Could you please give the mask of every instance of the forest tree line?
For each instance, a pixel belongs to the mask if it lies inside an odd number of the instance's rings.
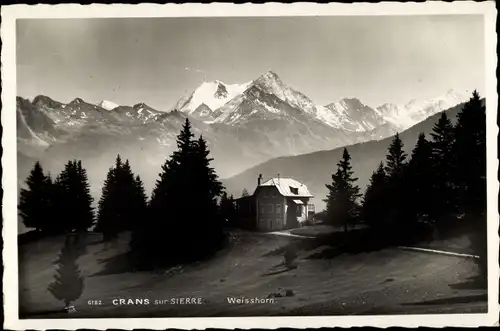
[[[41,233],[56,234],[94,230],[102,233],[104,240],[111,240],[124,231],[131,231],[130,247],[132,260],[141,262],[139,267],[149,267],[198,259],[220,248],[225,239],[223,227],[237,218],[233,197],[227,194],[215,171],[210,165],[210,153],[203,137],[195,138],[188,119],[177,137],[177,148],[164,163],[149,200],[141,179],[133,173],[129,161],[117,156],[115,163],[108,171],[97,206],[97,213],[93,210],[87,174],[80,160],[69,161],[55,179],[45,174],[40,163],[36,163],[27,180],[27,189],[21,189],[19,210],[25,225]],[[325,220],[329,223],[343,226],[347,232],[350,225],[363,222],[381,234],[400,233],[412,230],[412,225],[422,221],[440,226],[456,219],[450,215],[464,215],[477,221],[476,227],[485,233],[486,189],[486,118],[485,107],[478,93],[474,92],[459,114],[454,126],[444,111],[428,137],[421,133],[410,156],[405,153],[403,143],[397,133],[390,145],[385,158],[374,171],[364,195],[359,192],[349,153],[346,148],[328,187]],[[478,250],[485,252],[486,244]]]
[[[235,216],[233,197],[227,194],[215,171],[210,165],[211,160],[206,142],[202,136],[195,140],[190,123],[187,118],[177,139],[177,148],[163,165],[150,199],[146,195],[141,177],[135,175],[128,160],[124,160],[118,155],[113,166],[108,171],[102,189],[102,193],[95,210],[86,171],[79,160],[68,161],[61,173],[53,180],[50,174],[45,174],[40,163],[36,162],[26,182],[27,188],[20,191],[19,213],[26,227],[33,228],[39,233],[49,235],[85,232],[91,230],[102,233],[104,241],[110,241],[124,231],[131,231],[130,244],[131,250],[130,255],[137,264],[137,268],[146,268],[188,261],[198,259],[220,248],[226,238],[222,227],[229,225],[227,220],[233,220]]]
[[[353,224],[363,223],[369,226],[380,239],[401,244],[411,236],[419,224],[425,223],[442,232],[464,225],[474,232],[473,244],[475,252],[482,257],[482,268],[486,266],[486,108],[478,93],[474,91],[472,96],[457,115],[457,121],[455,126],[444,111],[435,124],[428,138],[421,132],[410,156],[403,150],[403,143],[397,133],[393,139],[388,149],[386,157],[373,172],[364,195],[360,195],[360,188],[356,184],[357,179],[351,165],[351,158],[346,148],[335,172],[332,176],[332,182],[326,185],[329,191],[325,200],[326,208],[324,219],[327,223],[344,227],[346,233]]]

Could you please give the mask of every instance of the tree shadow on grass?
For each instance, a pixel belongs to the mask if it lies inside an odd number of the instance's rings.
[[[482,277],[478,275],[477,276],[467,277],[466,281],[454,284],[449,284],[449,287],[453,289],[462,290],[487,290],[487,280],[483,277]]]
[[[128,252],[120,254],[104,259],[100,259],[97,261],[101,264],[104,264],[104,268],[101,270],[89,276],[90,277],[108,275],[118,274],[137,271],[133,267],[130,260],[130,256]]]
[[[432,300],[422,301],[411,303],[404,303],[400,305],[404,306],[408,306],[431,305],[439,305],[462,304],[467,304],[481,302],[487,302],[489,296],[485,293],[486,294],[473,295],[453,297],[445,298],[441,298]]]

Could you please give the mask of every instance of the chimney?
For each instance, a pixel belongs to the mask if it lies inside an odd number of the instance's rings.
[[[262,185],[261,184],[262,178],[262,174],[259,174],[258,179],[258,186]]]

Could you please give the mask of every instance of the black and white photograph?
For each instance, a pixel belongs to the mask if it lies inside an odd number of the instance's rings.
[[[435,3],[385,5],[339,5],[282,5],[190,5],[34,6],[2,8],[2,94],[4,222],[5,260],[4,290],[11,326],[100,328],[99,320],[121,328],[161,326],[133,321],[163,318],[190,326],[200,318],[206,328],[217,317],[232,317],[218,327],[390,325],[493,325],[498,319],[498,188],[495,6],[493,2]],[[296,320],[288,317],[318,317],[318,325],[308,319]],[[261,317],[274,318],[269,326]]]

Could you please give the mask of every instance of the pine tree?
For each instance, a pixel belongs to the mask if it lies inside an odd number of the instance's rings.
[[[53,217],[55,210],[53,209],[52,182],[50,176],[44,175],[43,169],[40,163],[36,162],[26,181],[27,189],[21,189],[20,194],[19,213],[23,220],[24,225],[29,228],[34,228],[38,231],[47,231],[53,221]]]
[[[58,300],[63,301],[66,309],[70,309],[73,303],[80,297],[83,292],[84,286],[84,279],[81,275],[76,262],[78,258],[83,251],[82,247],[80,247],[81,243],[75,240],[76,236],[72,235],[68,235],[59,256],[58,260],[54,263],[58,264],[57,273],[54,277],[55,281],[48,286],[48,291]]]
[[[117,235],[119,226],[119,215],[115,211],[116,206],[121,202],[116,200],[116,168],[110,168],[108,171],[107,176],[102,189],[101,197],[98,203],[98,216],[95,231],[102,233],[105,241],[112,239]]]
[[[177,139],[177,150],[173,152],[170,158],[166,160],[152,193],[151,199],[149,203],[149,217],[135,228],[132,234],[131,249],[135,261],[141,263],[140,267],[152,267],[165,264],[175,263],[184,259],[186,255],[190,255],[192,248],[187,251],[180,251],[176,249],[188,236],[190,232],[190,221],[189,212],[197,207],[191,196],[192,191],[196,189],[192,180],[193,147],[194,141],[190,123],[187,119]]]
[[[147,200],[142,182],[139,176],[135,177],[132,171],[128,160],[122,161],[120,155],[118,155],[115,162],[115,167],[109,170],[103,188],[99,206],[98,220],[96,230],[102,232],[105,240],[110,240],[116,237],[120,232],[134,228],[136,223],[146,216]]]
[[[385,169],[387,176],[387,189],[391,196],[391,203],[388,212],[386,222],[388,224],[392,224],[397,220],[404,219],[404,198],[403,193],[405,174],[407,163],[407,155],[403,149],[403,143],[399,136],[398,132],[393,139],[388,149],[388,153],[386,157],[386,164]]]
[[[247,189],[245,188],[244,188],[241,195],[242,197],[246,197],[249,196],[249,193]]]
[[[425,133],[420,133],[407,168],[404,190],[406,215],[409,221],[425,220],[431,214],[433,202],[432,189],[433,182],[432,149],[430,142],[425,137]]]
[[[388,150],[388,154],[386,157],[386,165],[385,169],[388,176],[391,180],[399,180],[402,178],[406,164],[407,155],[403,149],[403,143],[397,132],[391,143]]]
[[[140,226],[134,230],[131,243],[132,251],[136,254],[143,257],[142,261],[150,264],[161,263],[173,263],[195,259],[217,248],[223,240],[222,224],[217,203],[219,197],[222,193],[223,188],[214,169],[210,165],[209,153],[205,140],[201,137],[195,142],[190,123],[187,119],[177,139],[177,149],[164,164],[152,194],[149,206],[149,222],[141,222]],[[190,249],[180,251],[176,248],[181,245]]]
[[[454,209],[454,190],[452,173],[454,173],[454,154],[453,154],[455,135],[453,125],[444,111],[435,125],[431,134],[432,139],[431,143],[432,151],[432,157],[431,162],[433,166],[432,190],[433,202],[432,218],[436,221]]]
[[[457,157],[457,165],[455,177],[456,191],[458,194],[458,201],[461,208],[471,222],[474,232],[471,238],[471,246],[475,254],[480,257],[477,261],[479,267],[481,280],[487,281],[487,227],[486,204],[486,110],[485,105],[478,92],[474,91],[472,96],[458,115],[458,119],[455,131],[456,140],[454,152]]]
[[[377,170],[373,172],[363,198],[362,207],[362,217],[363,221],[372,227],[377,228],[383,227],[387,218],[388,208],[389,208],[388,189],[387,185],[388,181],[383,162],[381,162]]]
[[[325,201],[327,205],[327,221],[332,224],[338,224],[343,226],[346,233],[348,230],[348,225],[353,223],[357,219],[359,211],[359,206],[357,200],[361,195],[359,192],[359,187],[354,184],[357,180],[353,175],[352,167],[350,163],[351,158],[346,148],[344,149],[342,158],[337,165],[337,171],[332,176],[332,184],[326,184],[326,187],[330,190]]]
[[[77,162],[77,179],[78,177],[76,194],[77,199],[78,213],[77,222],[75,227],[75,231],[80,232],[85,232],[93,226],[95,221],[94,216],[92,204],[93,203],[93,199],[90,193],[90,183],[89,185],[86,169],[83,168],[80,159]]]
[[[87,231],[94,223],[94,217],[92,204],[93,200],[90,194],[90,190],[86,171],[82,166],[81,161],[74,160],[67,163],[64,169],[57,178],[55,183],[57,194],[57,205],[59,230],[65,232],[72,232],[70,231],[82,232]]]
[[[196,235],[192,235],[194,240],[203,246],[202,250],[212,250],[216,248],[223,239],[223,222],[218,211],[218,200],[223,192],[224,188],[215,170],[210,164],[213,159],[209,157],[210,153],[206,142],[201,135],[198,140],[193,143],[192,174],[191,179],[197,189],[192,193],[193,199],[197,206],[190,215],[192,224],[195,224],[196,230]]]
[[[460,194],[460,203],[463,207],[465,212],[472,211],[476,213],[483,213],[486,209],[486,110],[485,105],[477,91],[474,91],[472,96],[458,115],[457,125],[455,130],[456,142],[454,151],[457,157],[457,169],[455,178]]]
[[[147,213],[148,199],[145,190],[144,185],[139,175],[136,175],[134,182],[134,199],[131,218],[132,217],[131,227],[130,228],[131,230],[137,227],[137,225],[142,218],[147,217]]]

